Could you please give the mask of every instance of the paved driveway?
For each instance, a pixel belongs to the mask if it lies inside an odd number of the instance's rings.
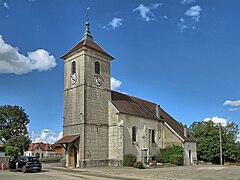
[[[84,179],[91,180],[96,179],[100,180],[119,179],[126,180],[139,179],[145,180],[149,179],[176,180],[232,180],[240,180],[240,167],[232,166],[201,165],[189,166],[174,167],[162,168],[140,169],[131,168],[125,167],[99,167],[79,169],[68,169],[60,167],[58,164],[48,164],[43,166],[43,172],[39,173],[26,173],[18,172],[0,171],[0,180],[39,180],[60,180],[64,179],[69,180]]]

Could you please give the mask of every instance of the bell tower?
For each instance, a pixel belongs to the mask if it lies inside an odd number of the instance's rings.
[[[63,144],[66,152],[66,166],[80,167],[91,166],[108,165],[108,101],[111,97],[110,82],[110,61],[114,59],[100,47],[94,40],[90,32],[90,24],[87,19],[85,32],[79,43],[78,43],[64,55],[61,57],[64,62],[64,107],[63,130],[63,138],[59,142]]]

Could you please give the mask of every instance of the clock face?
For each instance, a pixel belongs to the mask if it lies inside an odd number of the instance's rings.
[[[102,79],[100,77],[96,76],[95,78],[94,76],[94,82],[96,86],[101,86],[102,82]]]
[[[70,76],[70,80],[72,85],[76,83],[77,80],[76,75],[77,74],[73,74]]]

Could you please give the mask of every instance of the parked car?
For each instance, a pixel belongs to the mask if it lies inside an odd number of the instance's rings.
[[[28,171],[34,171],[41,172],[42,168],[42,167],[41,163],[37,157],[29,156],[19,156],[21,157],[10,158],[9,163],[9,170],[15,171],[19,171],[20,170],[25,173]]]

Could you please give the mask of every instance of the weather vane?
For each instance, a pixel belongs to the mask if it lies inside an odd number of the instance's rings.
[[[86,18],[87,23],[89,20],[89,13],[90,7],[87,7]]]

